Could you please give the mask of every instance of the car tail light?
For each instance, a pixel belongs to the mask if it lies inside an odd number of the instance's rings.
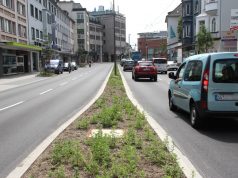
[[[235,57],[238,57],[238,54],[234,54]]]
[[[209,76],[210,60],[210,56],[206,64],[204,72],[202,78],[202,86],[201,91],[202,89],[201,96],[201,108],[204,109],[208,109],[207,103],[208,97],[208,92],[209,80]]]

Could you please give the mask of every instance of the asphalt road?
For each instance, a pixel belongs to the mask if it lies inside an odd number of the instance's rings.
[[[210,119],[204,129],[200,131],[195,130],[190,126],[189,121],[188,114],[181,111],[177,112],[170,112],[168,105],[168,97],[167,93],[170,79],[164,74],[158,74],[158,82],[154,82],[147,80],[141,80],[136,82],[131,79],[131,72],[122,72],[135,98],[150,115],[160,124],[173,139],[176,145],[190,160],[199,172],[204,178],[238,178],[238,120],[224,120]]]
[[[62,75],[41,80],[37,78],[33,79],[29,79],[25,85],[0,92],[0,177],[5,177],[30,153],[47,137],[53,132],[62,124],[79,111],[83,107],[94,97],[109,73],[113,64],[93,64],[92,68],[80,68],[76,71],[70,73],[66,72]],[[14,85],[21,85],[17,81]]]

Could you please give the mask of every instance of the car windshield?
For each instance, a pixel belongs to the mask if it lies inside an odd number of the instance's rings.
[[[149,62],[143,62],[138,64],[140,65],[138,66],[153,66],[153,64]]]
[[[134,61],[126,61],[127,64],[134,64]]]
[[[223,60],[219,60],[215,61],[213,68],[213,81],[217,83],[238,83],[238,60],[236,59],[221,59]]]
[[[154,59],[154,63],[159,64],[167,64],[167,60],[165,59]]]
[[[58,61],[54,60],[51,60],[50,63],[52,65],[58,65]]]

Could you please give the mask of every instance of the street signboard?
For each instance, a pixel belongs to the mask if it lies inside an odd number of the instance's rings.
[[[221,34],[221,38],[222,44],[224,48],[236,48],[237,42],[237,35],[235,31],[222,31]]]
[[[237,31],[238,29],[238,9],[231,9],[231,15],[230,26],[230,30],[233,31]]]

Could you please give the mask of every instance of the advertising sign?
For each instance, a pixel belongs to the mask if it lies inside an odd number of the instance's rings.
[[[238,30],[238,9],[231,9],[231,16],[230,25],[230,29],[231,31]]]
[[[237,33],[234,31],[222,31],[221,34],[221,40],[224,48],[236,48],[237,38]]]

